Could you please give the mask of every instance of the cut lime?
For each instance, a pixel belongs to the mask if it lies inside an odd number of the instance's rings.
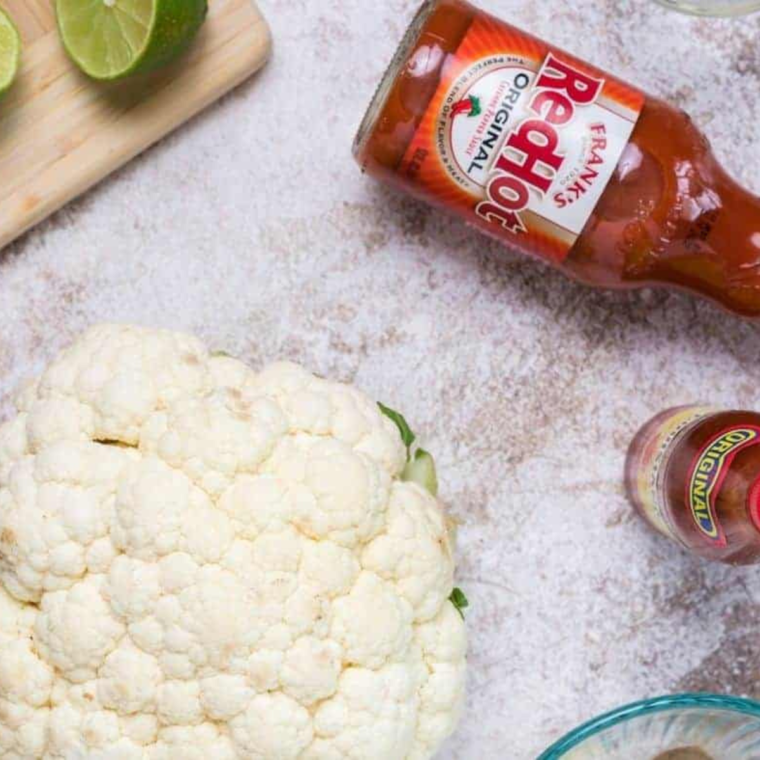
[[[187,47],[202,25],[207,12],[207,0],[56,0],[56,10],[59,28],[63,43],[69,55],[86,74],[98,80],[112,80],[153,69],[173,59]]]
[[[13,83],[17,74],[20,60],[21,42],[19,34],[14,24],[4,11],[0,7],[0,95],[6,92]]]

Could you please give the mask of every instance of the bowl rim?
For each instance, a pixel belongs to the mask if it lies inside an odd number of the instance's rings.
[[[750,715],[760,718],[760,702],[745,698],[718,694],[679,694],[644,700],[629,704],[604,714],[579,726],[542,753],[537,760],[559,760],[570,750],[602,731],[629,720],[644,715],[675,709],[689,708],[704,709],[711,708]]]

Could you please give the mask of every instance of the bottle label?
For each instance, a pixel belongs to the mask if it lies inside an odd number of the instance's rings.
[[[400,171],[434,200],[457,211],[479,227],[515,247],[559,264],[564,260],[587,223],[618,164],[643,108],[644,96],[633,88],[542,42],[485,14],[478,15],[456,53],[450,57],[437,91],[409,147]]]
[[[750,489],[748,495],[748,505],[747,503],[748,512],[756,530],[760,531],[760,475],[755,480]]]
[[[664,506],[665,502],[664,483],[666,469],[675,446],[686,432],[715,412],[713,408],[701,407],[678,408],[659,425],[645,444],[639,459],[635,485],[640,506],[650,523],[661,533],[674,540],[679,540],[671,526]]]
[[[686,486],[686,501],[693,519],[701,534],[713,545],[723,547],[727,545],[726,537],[716,513],[715,502],[736,455],[741,451],[760,442],[760,427],[752,426],[733,426],[712,437],[697,455],[689,471]]]

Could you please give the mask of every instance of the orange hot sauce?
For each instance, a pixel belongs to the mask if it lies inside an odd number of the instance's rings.
[[[428,0],[418,13],[377,92],[357,136],[353,153],[366,172],[453,212],[508,245],[552,263],[573,278],[593,286],[615,288],[666,285],[695,291],[744,316],[760,316],[760,200],[739,187],[716,162],[707,142],[686,114],[527,34],[461,0]]]
[[[691,551],[707,559],[733,564],[752,564],[760,562],[760,414],[746,411],[719,411],[708,408],[690,406],[669,410],[657,416],[640,431],[631,445],[626,466],[626,485],[629,496],[640,515],[654,528]]]

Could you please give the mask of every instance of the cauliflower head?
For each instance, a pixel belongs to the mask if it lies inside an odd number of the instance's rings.
[[[403,478],[408,454],[396,424],[356,388],[323,380],[292,364],[275,364],[257,373],[232,358],[211,354],[198,340],[182,334],[124,326],[100,326],[90,330],[18,396],[18,415],[0,428],[0,757],[10,759],[181,760],[421,760],[432,757],[456,724],[464,693],[466,639],[462,616],[449,600],[453,586],[452,536],[441,505],[427,490]]]

